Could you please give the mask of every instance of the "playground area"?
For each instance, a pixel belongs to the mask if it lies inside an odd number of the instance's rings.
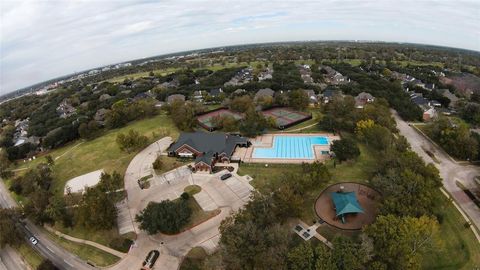
[[[343,230],[360,230],[364,226],[373,223],[377,215],[378,209],[378,203],[381,197],[380,193],[372,188],[362,184],[351,182],[345,182],[332,185],[323,190],[317,199],[315,205],[315,213],[326,223],[336,228]]]

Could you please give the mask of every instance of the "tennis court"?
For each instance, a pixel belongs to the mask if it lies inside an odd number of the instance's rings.
[[[220,109],[214,111],[208,112],[204,114],[197,116],[197,120],[202,127],[210,131],[214,130],[216,128],[215,126],[214,119],[219,117],[232,116],[234,119],[239,120],[243,118],[243,115],[239,113],[226,109]]]
[[[295,111],[289,108],[280,107],[278,108],[274,108],[266,110],[262,112],[265,117],[272,117],[275,121],[277,128],[282,129],[286,128],[307,120],[312,118],[311,114],[297,111]]]

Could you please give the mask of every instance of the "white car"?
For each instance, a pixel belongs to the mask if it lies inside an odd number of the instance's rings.
[[[31,238],[29,239],[32,244],[35,245],[39,242],[38,241],[35,237],[31,236],[33,237],[29,237]]]

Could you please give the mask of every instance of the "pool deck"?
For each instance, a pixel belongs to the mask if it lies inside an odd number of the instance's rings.
[[[248,148],[241,148],[237,147],[235,151],[233,156],[240,158],[243,162],[252,163],[268,163],[293,164],[308,163],[312,163],[316,161],[323,161],[329,159],[329,155],[322,155],[320,151],[329,151],[331,142],[334,140],[338,140],[341,138],[332,134],[326,133],[290,134],[265,134],[257,137],[251,140],[252,146]],[[271,148],[273,145],[274,136],[294,136],[305,137],[310,136],[315,137],[319,136],[328,137],[329,145],[315,145],[313,146],[315,158],[313,159],[299,159],[277,158],[253,158],[253,152],[255,148]]]

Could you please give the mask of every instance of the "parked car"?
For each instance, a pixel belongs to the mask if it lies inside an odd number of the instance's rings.
[[[220,178],[221,180],[225,180],[233,176],[232,175],[231,173],[225,173],[227,174],[223,174]]]
[[[30,239],[30,241],[33,245],[37,245],[38,241],[33,235],[32,237],[30,237],[29,241]]]
[[[153,267],[160,254],[161,253],[157,250],[151,250],[148,254],[145,260],[142,264],[143,265],[142,270],[148,270],[153,269]]]

